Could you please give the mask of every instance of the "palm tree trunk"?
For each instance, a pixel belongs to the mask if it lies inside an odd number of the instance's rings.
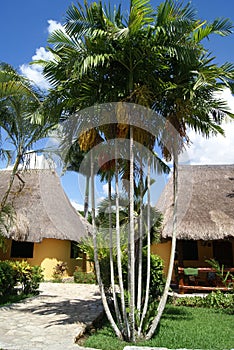
[[[114,268],[113,253],[113,241],[112,222],[112,208],[111,201],[112,203],[111,188],[111,177],[109,172],[108,177],[108,189],[109,209],[109,240],[110,260],[110,273],[111,283],[115,312],[121,331],[123,330],[123,324],[120,312],[116,295],[115,284]]]
[[[87,174],[86,179],[85,195],[84,204],[84,216],[86,220],[88,218],[88,214],[89,198],[89,184],[90,178]]]
[[[130,268],[128,272],[129,274],[129,280],[130,284],[128,288],[129,290],[129,310],[130,308],[129,316],[130,328],[131,338],[130,340],[135,343],[135,245],[134,222],[134,180],[133,176],[134,172],[133,173],[134,168],[133,166],[134,162],[133,143],[133,128],[134,127],[130,126],[130,177],[129,182],[130,191],[129,189],[130,208],[129,212],[130,216],[129,229],[129,252],[128,256],[130,260]]]
[[[147,276],[146,283],[145,300],[141,319],[140,326],[138,332],[138,336],[142,335],[141,334],[144,319],[147,312],[149,299],[150,278],[150,250],[151,246],[150,237],[151,221],[150,214],[150,199],[151,201],[150,194],[150,157],[148,157],[148,161],[147,180]]]
[[[174,261],[176,246],[177,221],[177,213],[178,191],[178,153],[174,151],[173,172],[173,200],[174,204],[173,219],[173,224],[172,241],[170,259],[166,282],[163,295],[161,299],[157,310],[157,314],[155,318],[149,331],[146,336],[146,340],[150,340],[153,335],[159,323],[166,304],[169,290],[173,271],[174,267]]]
[[[104,309],[108,319],[111,325],[114,330],[117,337],[122,340],[123,338],[122,334],[115,322],[111,314],[106,297],[103,284],[101,278],[100,267],[98,258],[97,237],[97,231],[95,221],[95,198],[94,193],[95,195],[94,176],[93,154],[93,152],[91,149],[91,194],[92,216],[92,224],[93,234],[94,254],[94,258],[96,274],[100,292]]]
[[[139,315],[141,310],[142,294],[142,256],[143,236],[143,178],[142,171],[143,173],[142,166],[142,157],[140,167],[141,167],[140,186],[140,206],[139,225],[139,236],[138,243],[139,241],[138,254],[138,282],[137,289],[138,287],[137,294],[137,308]]]
[[[123,281],[122,268],[122,255],[121,250],[120,231],[119,210],[119,180],[118,159],[118,150],[117,141],[115,144],[115,179],[116,201],[116,237],[117,257],[117,261],[118,275],[120,294],[122,313],[123,318],[124,322],[125,334],[126,340],[130,340],[130,335],[129,324],[126,311],[125,300]]]

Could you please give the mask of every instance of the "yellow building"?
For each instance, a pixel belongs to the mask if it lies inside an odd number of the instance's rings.
[[[6,252],[0,251],[0,260],[26,260],[33,265],[39,265],[43,268],[45,279],[51,279],[56,265],[62,262],[66,262],[68,267],[67,274],[72,276],[77,265],[81,270],[86,271],[88,267],[84,256],[82,254],[83,259],[76,259],[79,254],[77,247],[77,242],[85,235],[90,234],[90,226],[82,216],[74,209],[61,186],[59,178],[54,170],[31,170],[22,172],[15,176],[14,183],[8,200],[12,205],[15,212],[12,224],[7,232],[5,232],[7,249]],[[2,197],[6,191],[11,172],[3,169],[0,173],[0,196]]]
[[[205,261],[212,258],[228,268],[234,268],[234,165],[185,165],[179,167],[178,192],[178,199],[176,212],[177,216],[177,246],[175,260],[175,264],[182,267],[201,268],[211,266]],[[167,271],[169,262],[173,224],[173,213],[174,209],[173,200],[173,180],[171,178],[162,193],[157,204],[157,208],[163,213],[164,218],[162,230],[162,243],[152,246],[152,252],[156,253],[164,259],[166,272]],[[199,277],[202,281],[206,279],[208,273],[203,273]]]

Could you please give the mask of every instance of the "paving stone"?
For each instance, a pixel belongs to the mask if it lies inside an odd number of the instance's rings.
[[[0,349],[7,350],[76,350],[89,349],[80,347],[74,343],[76,337],[81,332],[102,314],[103,309],[97,285],[70,284],[68,283],[42,283],[40,286],[40,295],[9,306],[0,307]]]

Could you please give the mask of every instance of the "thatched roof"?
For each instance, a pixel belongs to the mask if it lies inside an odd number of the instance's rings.
[[[60,183],[60,180],[55,171],[49,170],[31,170],[20,172],[20,177],[15,176],[13,185],[8,202],[12,203],[16,216],[14,222],[5,236],[17,240],[36,242],[40,242],[44,238],[53,238],[65,240],[79,241],[82,236],[86,235],[90,230],[90,226],[82,216],[76,212],[63,190]],[[7,189],[11,173],[11,171],[5,170],[0,170],[0,199],[2,198]]]
[[[182,239],[206,240],[223,239],[229,237],[234,237],[234,165],[195,165],[189,166],[179,166],[178,206],[177,214],[178,212],[177,238]],[[163,238],[171,237],[172,233],[173,209],[173,182],[171,177],[157,203],[157,207],[164,215],[164,219],[162,233]]]

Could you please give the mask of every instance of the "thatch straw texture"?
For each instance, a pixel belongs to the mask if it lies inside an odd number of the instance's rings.
[[[35,242],[40,242],[44,238],[53,238],[65,240],[79,241],[82,236],[87,235],[90,230],[90,226],[82,216],[76,212],[63,190],[61,186],[59,176],[52,170],[29,170],[20,173],[20,178],[15,176],[13,185],[8,202],[12,203],[16,215],[14,221],[6,235],[9,238],[16,240]],[[4,196],[10,179],[11,171],[3,170],[0,173],[0,199]]]
[[[210,240],[223,239],[229,237],[234,237],[234,165],[193,165],[191,166],[185,165],[179,167],[178,203],[177,218],[177,239]],[[164,214],[164,218],[162,232],[162,237],[165,238],[171,237],[172,233],[173,211],[173,181],[171,177],[162,193],[157,204],[157,208]]]

